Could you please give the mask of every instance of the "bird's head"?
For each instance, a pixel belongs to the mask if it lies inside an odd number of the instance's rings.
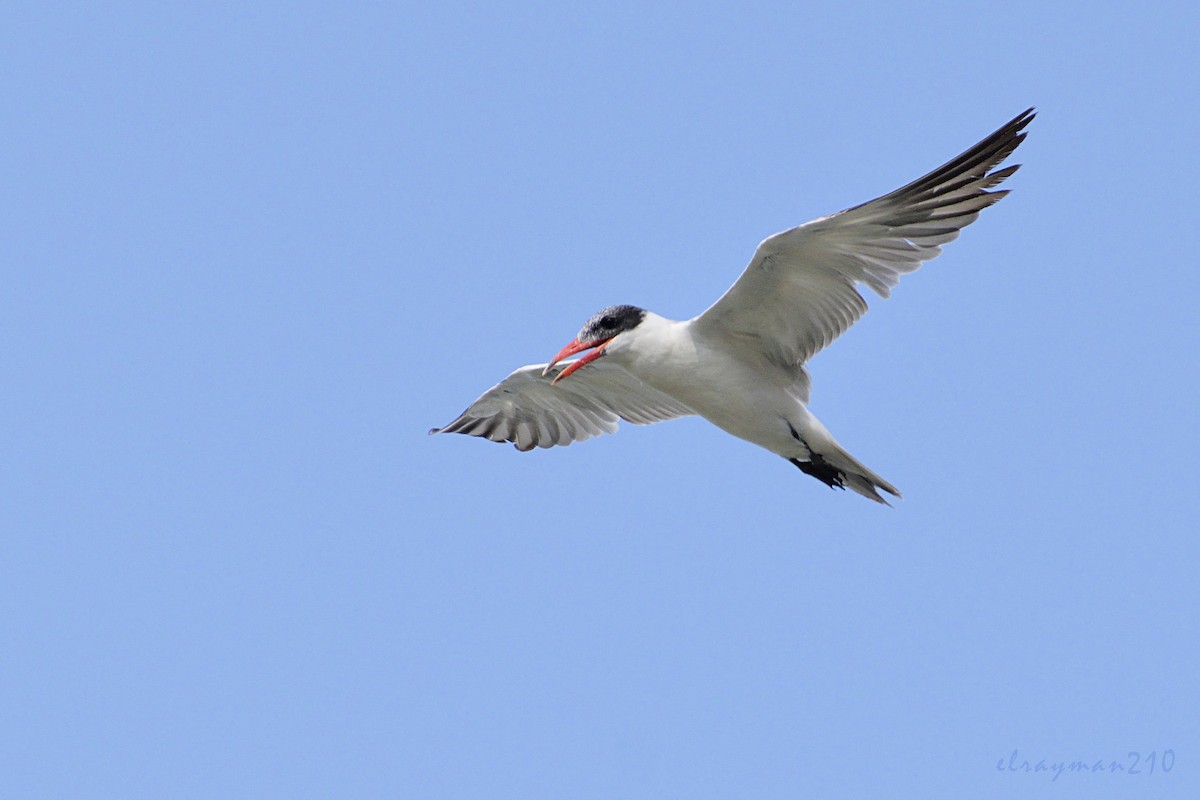
[[[576,338],[564,347],[550,362],[542,374],[547,375],[557,363],[570,356],[590,350],[587,354],[567,366],[551,383],[557,383],[587,364],[605,355],[605,349],[617,337],[638,327],[646,317],[647,312],[643,309],[630,305],[619,305],[608,307],[594,314],[583,326]]]

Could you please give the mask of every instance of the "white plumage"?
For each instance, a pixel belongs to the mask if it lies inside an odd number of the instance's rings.
[[[550,364],[522,367],[481,397],[453,422],[430,433],[457,432],[513,443],[521,450],[567,444],[616,430],[618,418],[641,425],[696,413],[728,432],[778,454],[830,486],[848,488],[883,503],[877,489],[899,497],[897,489],[849,455],[807,409],[811,384],[803,364],[857,321],[868,308],[855,285],[864,284],[885,298],[904,275],[933,258],[987,207],[1008,193],[991,190],[1019,167],[994,170],[1021,142],[1034,113],[1031,108],[966,152],[922,178],[877,199],[768,237],[759,245],[746,271],[714,305],[691,321],[673,321],[632,306],[613,306],[596,314]],[[560,364],[565,357],[587,351],[583,358]]]
[[[599,362],[570,380],[554,386],[542,374],[546,364],[521,367],[483,395],[455,421],[436,432],[455,432],[479,436],[498,442],[512,442],[521,451],[569,444],[602,434],[616,432],[619,418],[635,424],[649,424],[695,413],[689,408],[646,385],[624,369],[608,362]],[[565,369],[565,364],[554,368],[548,377],[552,379]]]

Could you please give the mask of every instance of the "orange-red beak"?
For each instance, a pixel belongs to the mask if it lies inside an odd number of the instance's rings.
[[[566,378],[582,367],[603,356],[605,347],[611,340],[611,338],[586,341],[575,340],[567,345],[552,359],[543,372],[543,376],[548,374],[551,368],[567,357],[589,350],[593,350],[570,364],[557,376],[551,381],[552,385]]]

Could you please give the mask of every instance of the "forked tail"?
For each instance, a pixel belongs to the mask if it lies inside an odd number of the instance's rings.
[[[850,489],[872,500],[887,505],[891,505],[876,490],[881,490],[897,498],[901,497],[899,490],[857,460],[842,448],[814,418],[809,416],[810,423],[816,423],[812,432],[819,434],[812,437],[815,441],[811,443],[799,434],[789,421],[788,425],[794,439],[802,445],[807,452],[803,457],[786,459],[803,472],[821,481],[832,488]]]

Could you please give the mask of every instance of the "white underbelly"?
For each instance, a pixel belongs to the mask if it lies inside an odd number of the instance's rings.
[[[757,371],[733,359],[710,356],[708,358],[676,359],[654,365],[639,364],[635,372],[645,383],[685,404],[699,415],[732,435],[759,445],[782,455],[795,455],[798,446],[787,425],[810,416],[803,405],[790,393],[781,376]]]

